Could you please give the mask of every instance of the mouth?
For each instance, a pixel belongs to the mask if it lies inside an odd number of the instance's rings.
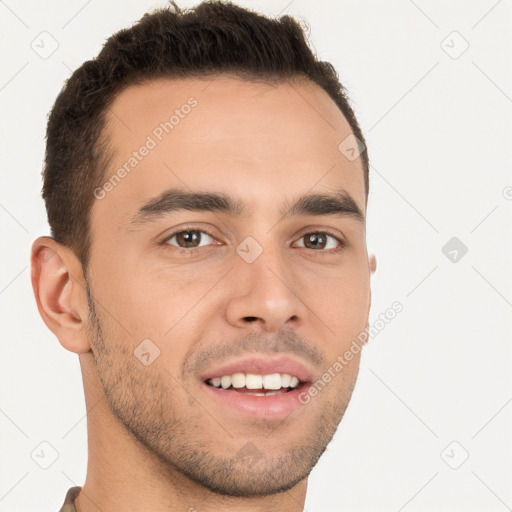
[[[231,390],[253,396],[274,396],[280,394],[287,393],[299,387],[303,384],[297,376],[284,373],[274,373],[265,375],[248,373],[235,373],[231,375],[224,375],[220,377],[211,378],[206,381],[207,385],[220,389],[227,390]]]
[[[281,419],[303,405],[299,398],[310,387],[312,380],[312,373],[305,366],[290,358],[281,356],[276,358],[250,358],[225,365],[211,372],[202,378],[203,388],[208,395],[214,399],[215,404],[236,413],[255,418],[276,419]]]

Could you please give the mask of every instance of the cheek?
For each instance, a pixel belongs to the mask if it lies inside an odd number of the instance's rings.
[[[219,280],[219,269],[200,268],[192,265],[178,269],[174,267],[153,266],[146,264],[130,274],[130,278],[123,281],[122,286],[116,291],[116,300],[119,313],[131,327],[132,331],[141,335],[161,340],[165,345],[179,331],[182,326],[188,326],[189,330],[193,330],[195,324],[190,325],[197,311],[202,310],[202,300]]]
[[[370,295],[368,272],[363,268],[352,267],[344,269],[336,276],[331,276],[326,280],[327,284],[322,291],[318,290],[315,292],[316,308],[319,312],[319,317],[330,327],[334,337],[336,347],[339,351],[340,344],[344,346],[364,330],[368,319]]]

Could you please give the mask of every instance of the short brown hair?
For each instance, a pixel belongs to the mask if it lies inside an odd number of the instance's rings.
[[[84,63],[65,83],[54,104],[48,120],[42,195],[46,206],[52,238],[74,250],[85,271],[88,262],[92,237],[90,226],[90,212],[95,198],[93,191],[102,181],[109,162],[108,141],[103,133],[106,113],[117,95],[128,86],[154,79],[199,77],[224,72],[248,79],[282,81],[296,77],[306,77],[324,89],[338,106],[350,125],[354,135],[364,144],[363,136],[335,69],[330,63],[317,60],[306,42],[300,23],[287,15],[272,19],[228,2],[206,1],[193,8],[183,11],[172,1],[172,6],[147,13],[130,28],[119,31],[108,39],[97,57]],[[367,199],[369,187],[369,168],[367,152],[365,148],[361,155]]]

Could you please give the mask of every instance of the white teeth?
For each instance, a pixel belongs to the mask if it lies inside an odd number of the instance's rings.
[[[263,377],[260,375],[251,374],[247,374],[245,377],[245,385],[247,389],[261,389],[263,386]]]
[[[288,374],[281,374],[281,383],[282,387],[288,387],[290,386],[291,376]]]
[[[222,388],[226,389],[230,387],[231,385],[231,376],[224,376],[221,378],[221,382]]]
[[[268,390],[277,390],[281,388],[281,375],[277,373],[275,374],[265,375],[263,378],[263,387]]]
[[[288,374],[281,374],[277,373],[265,375],[234,373],[236,374],[209,379],[209,383],[215,387],[220,388],[227,389],[231,387],[237,389],[245,387],[251,390],[255,389],[276,390],[283,388],[297,388],[300,382],[296,376],[292,376]],[[257,396],[264,396],[276,393],[265,393],[250,393]]]
[[[231,385],[235,388],[241,388],[245,387],[246,383],[246,378],[245,374],[241,373],[236,373],[231,376]]]

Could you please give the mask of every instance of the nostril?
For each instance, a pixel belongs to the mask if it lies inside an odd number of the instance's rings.
[[[257,317],[245,317],[245,320],[249,322],[253,322],[253,321],[257,320]]]

